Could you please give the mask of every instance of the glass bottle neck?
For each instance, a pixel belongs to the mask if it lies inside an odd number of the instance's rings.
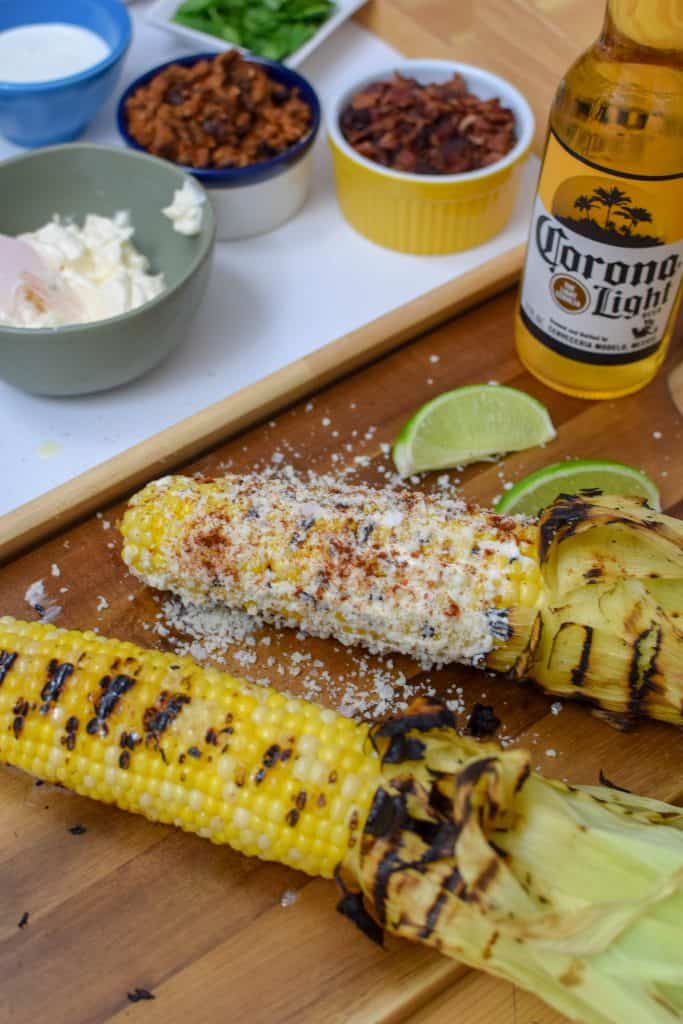
[[[635,51],[639,52],[635,59],[643,60],[648,58],[657,63],[665,59],[667,63],[683,63],[683,0],[608,0],[605,21],[598,46],[616,59],[626,59]]]

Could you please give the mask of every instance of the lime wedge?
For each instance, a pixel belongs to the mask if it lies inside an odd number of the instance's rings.
[[[645,497],[653,509],[661,510],[659,491],[653,481],[642,472],[630,466],[607,460],[572,460],[553,464],[526,476],[500,498],[495,507],[496,512],[535,515],[550,504],[561,494],[573,494],[596,490],[606,494]]]
[[[404,478],[414,473],[463,465],[504,453],[533,447],[552,439],[556,435],[548,411],[540,402],[521,391],[500,385],[471,385],[443,393],[421,407],[402,428],[394,443],[393,458],[399,474]]]

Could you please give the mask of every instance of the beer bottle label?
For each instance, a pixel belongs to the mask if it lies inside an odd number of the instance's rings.
[[[654,353],[663,342],[683,275],[683,175],[654,178],[620,174],[577,157],[551,130],[533,212],[520,305],[521,319],[531,334],[544,345],[563,356],[586,363],[606,365],[633,363]]]

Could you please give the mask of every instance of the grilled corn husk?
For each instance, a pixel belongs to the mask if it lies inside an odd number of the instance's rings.
[[[666,1024],[683,1019],[683,812],[678,808],[604,787],[567,786],[532,772],[528,753],[475,743],[458,735],[444,708],[415,704],[404,716],[371,728],[371,738],[381,759],[386,783],[378,788],[360,841],[349,850],[342,876],[348,879],[347,906],[354,910],[354,884],[363,904],[388,931],[434,946],[443,953],[528,988],[572,1019],[589,1024]]]
[[[516,982],[583,1024],[670,1024],[683,1016],[683,813],[672,806],[604,788],[569,787],[531,773],[529,754],[460,738],[450,711],[434,702],[418,700],[402,715],[378,725],[358,724],[303,700],[293,700],[183,658],[53,626],[0,618],[0,760],[93,798],[199,834],[244,853],[338,879],[343,893],[339,909],[378,942],[385,930],[435,947],[445,954]]]
[[[412,492],[258,476],[230,477],[210,481],[171,476],[151,484],[132,499],[122,523],[124,559],[133,572],[152,586],[173,591],[188,602],[244,608],[272,622],[298,626],[312,634],[365,645],[375,652],[404,652],[425,663],[470,662],[533,680],[551,694],[582,699],[608,712],[625,725],[640,715],[683,724],[683,522],[651,511],[641,500],[596,495],[561,498],[536,522],[491,514],[451,499]]]

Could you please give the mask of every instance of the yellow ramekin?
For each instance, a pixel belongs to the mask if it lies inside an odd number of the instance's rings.
[[[338,200],[345,218],[359,233],[380,246],[405,253],[436,255],[459,251],[483,244],[500,232],[511,217],[517,197],[522,169],[529,152],[534,133],[534,117],[529,105],[521,93],[505,80],[487,71],[470,65],[440,60],[405,60],[379,70],[347,86],[330,109],[327,128],[334,164]],[[516,117],[517,141],[511,152],[494,165],[475,171],[452,175],[423,175],[391,170],[362,156],[344,139],[339,126],[341,114],[353,96],[372,82],[388,80],[395,71],[425,84],[446,81],[457,71],[462,74],[470,91],[483,99],[499,97],[503,106],[511,108]]]

